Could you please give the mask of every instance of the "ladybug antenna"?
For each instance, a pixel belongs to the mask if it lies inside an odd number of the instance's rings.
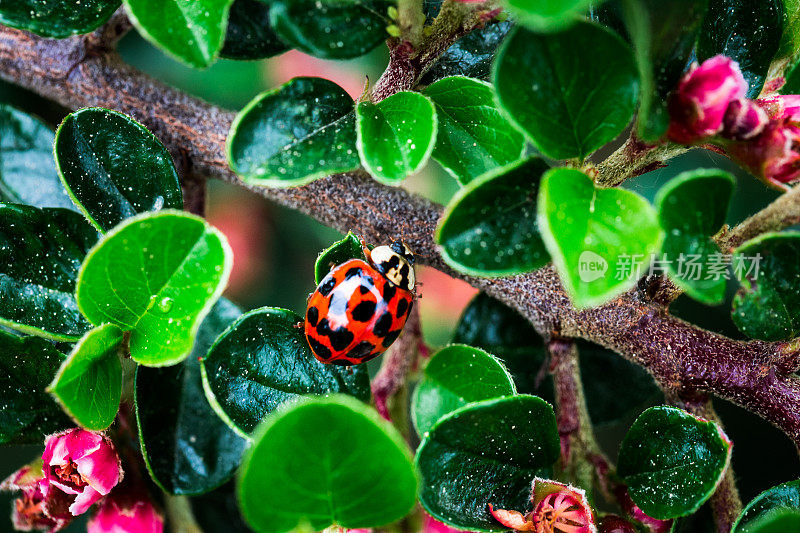
[[[372,263],[371,252],[362,234],[358,236],[362,249],[362,251],[368,263]]]

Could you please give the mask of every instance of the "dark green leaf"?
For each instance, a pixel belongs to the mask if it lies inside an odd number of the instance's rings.
[[[51,129],[38,119],[8,105],[0,104],[0,201],[25,204],[37,207],[56,207],[74,209],[74,205],[62,186],[55,168],[52,149],[54,140],[54,135]]]
[[[645,199],[633,192],[614,188],[598,189],[586,175],[576,169],[560,168],[545,173],[540,188],[538,210],[540,232],[562,281],[574,304],[579,307],[589,307],[599,305],[632,287],[643,273],[636,272],[637,260],[639,269],[645,268],[652,255],[658,251],[662,236],[655,210]]]
[[[224,236],[201,218],[178,211],[166,210],[156,213],[148,213],[128,219],[106,235],[88,254],[81,269],[75,296],[80,309],[93,324],[113,323],[130,333],[130,354],[135,361],[146,366],[168,366],[182,361],[190,352],[200,324],[224,289],[232,266],[232,253]]]
[[[480,349],[464,345],[452,344],[438,351],[428,362],[413,395],[411,410],[414,425],[419,435],[423,435],[431,429],[437,421],[445,415],[469,403],[517,394],[511,375],[498,359]]]
[[[271,28],[269,20],[269,4],[261,0],[235,0],[230,9],[226,38],[220,55],[225,58],[242,60],[268,58],[289,49],[277,36]]]
[[[78,272],[85,255],[97,240],[97,234],[81,215],[73,211],[54,208],[37,209],[33,207],[13,204],[0,204],[0,324],[22,331],[56,340],[76,340],[92,327],[79,312],[74,293]]]
[[[438,132],[436,144],[432,156],[463,185],[470,182],[474,178],[491,170],[517,161],[524,155],[525,147],[524,136],[511,125],[501,114],[494,101],[494,91],[489,84],[465,77],[450,77],[437,81],[425,89],[424,93],[433,100],[437,110]]]
[[[554,30],[568,25],[578,20],[580,15],[587,11],[594,0],[504,0],[511,12],[525,25],[535,30]]]
[[[424,438],[417,452],[416,461],[422,480],[420,501],[428,513],[438,520],[460,529],[487,531],[497,531],[505,529],[488,513],[488,503],[499,509],[526,509],[529,505],[532,480],[537,476],[549,477],[553,463],[559,458],[560,447],[554,412],[550,405],[538,397],[520,395],[470,404],[442,418]]]
[[[782,511],[800,511],[800,480],[795,480],[778,485],[766,490],[754,498],[745,508],[737,519],[732,528],[732,533],[750,533],[753,525],[761,519]]]
[[[676,88],[690,60],[709,0],[626,0],[624,4],[624,16],[628,32],[633,42],[641,82],[640,103],[637,118],[639,136],[645,140],[655,140],[665,135],[669,122],[667,107],[667,95]]]
[[[365,101],[356,105],[356,118],[357,146],[362,164],[373,177],[380,182],[388,184],[396,184],[407,176],[416,172],[427,162],[436,141],[437,126],[436,109],[431,101],[420,93],[405,91],[400,91],[375,104]]]
[[[120,5],[120,0],[11,0],[0,3],[0,24],[29,31],[45,37],[62,38],[72,35],[89,33],[104,23]]]
[[[290,186],[301,185],[330,174],[356,169],[360,163],[356,145],[355,119],[352,99],[342,88],[330,81],[319,78],[295,78],[282,86],[259,95],[239,113],[232,126],[228,139],[228,158],[232,169],[249,183],[271,186]]]
[[[349,260],[355,258],[364,259],[364,255],[359,238],[354,234],[348,231],[348,234],[341,240],[334,243],[328,248],[320,253],[315,264],[315,280],[318,285],[332,268]]]
[[[704,303],[720,304],[725,297],[726,277],[708,271],[708,266],[714,264],[712,254],[720,254],[719,248],[711,238],[725,222],[735,183],[733,176],[725,171],[712,169],[698,169],[680,174],[660,189],[655,201],[661,227],[666,235],[662,247],[671,279],[690,296]],[[688,266],[689,261],[698,267]]]
[[[124,0],[129,16],[141,35],[155,45],[179,60],[193,67],[203,68],[209,66],[217,57],[222,47],[226,30],[229,8],[234,0],[193,0],[189,3],[185,0]]]
[[[49,342],[35,337],[24,337],[0,331],[0,444],[14,444],[33,443],[41,445],[45,436],[71,426],[72,423],[53,399],[45,392],[65,356]]]
[[[764,340],[778,340],[794,338],[800,335],[800,284],[796,283],[800,275],[800,233],[793,232],[784,234],[772,233],[766,234],[747,242],[737,249],[732,261],[735,273],[741,285],[733,300],[732,318],[739,330],[749,337]]]
[[[749,533],[785,533],[789,532],[800,531],[800,511],[784,509],[763,517],[742,531]]]
[[[618,473],[627,485],[632,499],[647,515],[659,519],[669,519],[693,513],[713,494],[729,462],[732,443],[717,425],[712,422],[697,418],[682,410],[673,407],[661,406],[648,409],[636,420],[624,438],[619,451]]]
[[[436,81],[449,76],[463,76],[488,81],[491,73],[491,63],[501,42],[512,27],[511,21],[488,23],[484,28],[474,30],[458,40],[445,51],[422,78],[422,84],[430,84]]]
[[[329,59],[343,59],[357,57],[371,50],[383,42],[388,36],[385,28],[390,23],[387,13],[388,7],[393,4],[388,0],[329,0],[322,2],[315,0],[271,0],[270,17],[273,29],[282,40],[294,48],[314,56]]]
[[[219,337],[201,363],[206,394],[219,415],[235,430],[245,437],[252,432],[261,420],[283,403],[305,395],[343,392],[365,401],[370,397],[369,378],[364,365],[351,368],[321,363],[315,359],[306,342],[303,331],[295,326],[303,323],[303,318],[291,311],[275,308],[261,308],[245,314]]]
[[[800,94],[800,61],[798,61],[788,67],[785,73],[786,80],[784,85],[781,88],[779,92],[785,95]]]
[[[372,409],[346,396],[336,395],[328,398],[307,399],[289,406],[267,417],[255,432],[253,445],[242,466],[238,489],[241,509],[249,524],[257,531],[267,533],[287,532],[304,525],[317,532],[331,525],[351,529],[381,526],[402,518],[412,509],[416,501],[417,481],[406,443],[395,429]]]
[[[88,332],[73,348],[71,353],[61,366],[48,390],[79,426],[94,431],[101,431],[109,427],[114,420],[119,409],[122,389],[122,368],[118,352],[123,339],[123,331],[113,324],[105,324]]]
[[[631,49],[624,41],[610,30],[589,22],[581,22],[566,30],[552,34],[538,34],[521,28],[513,30],[502,46],[495,63],[493,79],[500,105],[506,110],[513,121],[527,134],[542,153],[554,159],[583,158],[619,135],[628,124],[634,111],[639,87],[637,71]]]
[[[137,368],[135,392],[140,444],[147,467],[154,481],[165,491],[172,494],[200,494],[218,487],[230,478],[238,466],[247,443],[221,420],[205,398],[198,358],[203,357],[219,334],[241,315],[241,311],[226,299],[220,299],[201,324],[192,353],[182,364],[164,368]]]
[[[786,17],[784,21],[784,29],[780,46],[774,61],[797,59],[800,55],[800,0],[782,0]]]
[[[737,62],[749,86],[747,97],[754,98],[760,95],[771,61],[778,51],[782,37],[785,12],[782,0],[760,0],[756,2],[749,0],[710,0],[708,10],[701,30],[697,47],[697,59],[704,60],[719,54],[727,56]]]
[[[239,510],[237,499],[235,482],[231,481],[216,490],[191,498],[192,512],[202,531],[207,532],[223,531],[227,533],[252,533],[251,529],[247,526]]]
[[[528,272],[545,265],[550,260],[538,231],[536,198],[541,175],[549,168],[542,159],[533,158],[494,170],[472,181],[456,195],[447,207],[436,231],[435,240],[442,248],[442,255],[446,262],[460,271],[479,276],[500,276]]]
[[[126,115],[100,108],[87,108],[68,115],[57,130],[54,147],[56,164],[64,186],[79,208],[101,232],[108,231],[125,219],[140,213],[168,208],[183,209],[183,202],[179,179],[169,153],[156,137],[143,126]]]

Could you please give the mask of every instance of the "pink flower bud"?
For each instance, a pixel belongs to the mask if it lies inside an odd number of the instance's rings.
[[[727,138],[738,140],[748,140],[760,134],[769,120],[765,111],[759,104],[751,100],[745,99],[732,101],[726,111],[723,121],[723,128],[722,135]]]
[[[531,531],[537,533],[596,533],[597,529],[595,525],[594,517],[583,490],[574,487],[550,480],[535,478],[533,485],[532,495],[533,511],[525,515],[515,510],[494,509],[492,504],[488,505],[490,514],[503,525],[517,531]]]
[[[145,491],[128,486],[124,486],[117,489],[104,499],[94,517],[88,522],[87,533],[163,533],[164,527],[164,518],[155,508]]]
[[[12,492],[21,492],[20,496],[12,504],[12,522],[15,529],[22,531],[46,531],[52,533],[57,532],[67,525],[70,521],[50,517],[45,512],[45,501],[44,490],[47,486],[42,469],[42,461],[37,461],[22,468],[10,476],[0,484],[0,490]]]
[[[103,435],[78,428],[47,437],[43,457],[43,469],[47,486],[45,494],[49,515],[61,517],[76,516],[85,512],[96,502],[111,491],[121,480],[122,472],[119,458],[112,442]]]
[[[787,123],[785,119],[769,121],[762,133],[750,141],[729,143],[726,148],[729,155],[756,176],[771,185],[780,188],[785,188],[787,184],[792,183],[800,179],[800,128]]]
[[[630,496],[626,486],[620,484],[614,491],[616,497],[622,508],[630,518],[648,527],[654,533],[667,533],[672,530],[673,520],[661,520],[653,518],[646,514],[635,504]]]
[[[705,61],[699,66],[695,64],[683,78],[668,102],[670,117],[668,136],[672,141],[684,144],[692,144],[722,132],[723,121],[727,108],[732,101],[744,98],[748,87],[736,62],[725,56],[719,55]]]
[[[794,123],[800,123],[800,95],[778,95],[773,97],[763,98],[756,101],[766,112],[770,119],[777,120],[784,120]]]

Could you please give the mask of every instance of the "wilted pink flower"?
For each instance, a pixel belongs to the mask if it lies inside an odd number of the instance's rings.
[[[670,117],[668,136],[672,141],[684,144],[692,144],[722,132],[724,117],[730,103],[745,97],[748,86],[736,62],[725,56],[719,55],[705,61],[700,65],[695,64],[683,78],[668,102]]]
[[[534,480],[531,500],[534,506],[533,511],[525,515],[515,510],[494,509],[492,504],[489,504],[489,510],[493,517],[505,526],[518,531],[529,531],[537,533],[597,533],[593,515],[583,490],[550,480],[537,478]]]
[[[14,492],[21,492],[20,496],[14,500],[12,508],[12,522],[16,530],[25,531],[45,531],[53,533],[60,530],[68,524],[70,520],[52,518],[45,513],[44,500],[45,502],[44,490],[47,486],[42,469],[41,460],[25,466],[10,476],[0,484],[0,490]]]
[[[111,441],[103,435],[81,429],[74,429],[47,437],[42,458],[46,485],[47,510],[50,515],[60,517],[76,516],[85,512],[96,502],[111,491],[121,480],[122,474],[119,458]],[[61,501],[69,505],[57,505]]]
[[[146,492],[130,486],[122,486],[115,490],[103,500],[97,512],[88,523],[87,533],[162,533],[164,529],[164,519],[160,512],[155,508]]]

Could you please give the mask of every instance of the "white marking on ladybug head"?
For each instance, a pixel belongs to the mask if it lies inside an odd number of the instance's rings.
[[[373,264],[378,271],[392,283],[400,288],[413,292],[416,283],[413,265],[414,255],[404,243],[396,242],[389,246],[378,246],[371,251],[371,257]]]

